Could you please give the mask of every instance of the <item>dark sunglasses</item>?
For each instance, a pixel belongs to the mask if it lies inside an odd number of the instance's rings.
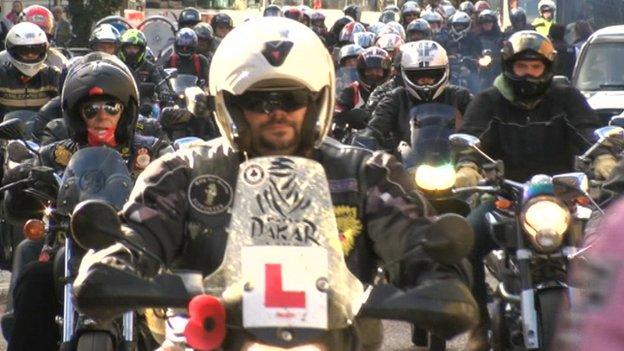
[[[304,89],[299,90],[279,91],[249,91],[241,95],[233,96],[234,103],[242,109],[259,113],[269,113],[275,110],[280,109],[289,112],[308,106],[311,101],[315,100],[317,95],[310,92]]]
[[[97,115],[100,110],[102,110],[109,115],[115,115],[121,112],[122,106],[119,102],[110,101],[107,102],[88,103],[82,106],[81,111],[83,116],[88,119],[92,119]]]

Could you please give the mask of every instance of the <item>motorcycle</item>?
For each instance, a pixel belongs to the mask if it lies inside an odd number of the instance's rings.
[[[57,293],[62,296],[63,314],[56,319],[61,328],[62,336],[61,350],[75,344],[78,351],[92,351],[101,341],[102,332],[94,322],[77,312],[71,299],[72,293],[72,283],[77,272],[78,264],[85,253],[75,245],[72,237],[68,234],[71,230],[69,226],[72,210],[79,202],[89,199],[100,199],[120,210],[128,197],[132,186],[132,179],[124,160],[116,150],[105,147],[91,147],[78,150],[73,154],[63,174],[57,183],[58,197],[54,199],[32,187],[24,191],[39,197],[41,201],[47,203],[42,219],[29,219],[24,226],[24,232],[29,239],[43,242],[43,248],[38,260],[53,261],[55,281],[63,285],[57,287]],[[123,315],[122,323],[113,323],[112,327],[116,336],[113,340],[119,343],[117,350],[134,350],[137,342],[134,317],[132,311]]]
[[[174,50],[173,46],[175,39],[175,35],[177,31],[177,24],[173,21],[166,17],[158,15],[147,17],[137,28],[145,34],[147,41],[147,45],[152,51],[157,65],[165,66]]]
[[[599,208],[588,193],[588,177],[582,172],[562,174],[553,176],[537,175],[525,184],[515,182],[504,178],[504,166],[501,161],[495,161],[481,150],[479,139],[468,134],[454,134],[449,137],[451,148],[458,152],[477,152],[491,163],[483,166],[487,178],[484,184],[472,187],[454,189],[455,194],[489,194],[495,197],[494,208],[485,215],[490,235],[500,249],[492,252],[486,259],[486,267],[499,283],[489,308],[492,324],[491,344],[494,350],[513,350],[517,349],[548,350],[552,344],[557,318],[561,309],[569,308],[574,287],[567,284],[567,275],[570,262],[578,255],[583,239],[584,228],[592,213],[590,205]]]
[[[397,148],[405,167],[413,174],[418,188],[433,206],[438,214],[455,213],[465,217],[470,211],[470,207],[467,202],[454,196],[451,191],[455,181],[455,170],[452,164],[448,138],[456,128],[456,122],[460,113],[450,105],[435,103],[427,103],[416,106],[410,110],[410,145],[402,141]],[[445,340],[434,335],[427,335],[422,331],[416,330],[413,339],[414,343],[419,346],[428,346],[429,350],[438,351],[447,349]]]
[[[167,341],[162,346],[200,349],[251,350],[269,348],[278,350],[307,345],[310,350],[355,349],[359,338],[351,333],[356,317],[383,318],[408,321],[445,337],[461,332],[473,323],[477,310],[453,303],[453,295],[461,287],[448,282],[404,290],[385,284],[365,288],[346,266],[342,250],[326,176],[322,166],[314,161],[296,157],[262,157],[243,162],[240,167],[223,261],[217,270],[205,277],[198,272],[174,271],[143,246],[120,233],[120,221],[114,210],[102,202],[90,201],[77,206],[72,217],[72,233],[81,246],[99,250],[119,241],[161,265],[160,274],[150,279],[142,278],[135,273],[107,266],[89,273],[89,283],[76,288],[76,301],[78,308],[86,313],[111,318],[120,313],[137,308],[174,308],[166,312]],[[444,264],[456,264],[468,253],[472,238],[467,222],[459,216],[446,215],[432,225],[431,233],[414,251],[423,250]],[[341,347],[324,337],[329,335],[340,336],[336,339]],[[441,297],[433,302],[424,296],[432,293]],[[99,254],[90,250],[93,260]]]

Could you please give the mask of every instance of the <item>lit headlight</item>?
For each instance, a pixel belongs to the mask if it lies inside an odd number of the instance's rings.
[[[487,55],[480,58],[479,58],[478,62],[481,67],[485,67],[489,66],[492,62],[492,57],[488,55]]]
[[[546,253],[552,252],[561,246],[565,233],[569,227],[571,216],[570,212],[560,201],[555,198],[547,196],[540,196],[531,200],[525,205],[521,215],[522,224],[523,228],[532,244],[538,251]]]
[[[287,349],[273,346],[269,346],[267,345],[254,342],[248,342],[242,347],[241,351],[278,351],[282,350],[295,351],[325,351],[328,349],[324,346],[319,344],[313,344],[303,345],[292,348]]]
[[[455,182],[455,168],[451,165],[444,165],[437,167],[435,167],[424,164],[417,167],[415,177],[417,185],[422,189],[431,191],[451,189]]]

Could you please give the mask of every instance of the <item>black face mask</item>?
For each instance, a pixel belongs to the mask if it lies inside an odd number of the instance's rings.
[[[529,76],[523,76],[519,77],[511,74],[505,74],[505,77],[513,89],[514,95],[523,100],[528,100],[537,98],[543,95],[549,87],[552,77],[550,74],[545,74],[544,76],[537,78]]]

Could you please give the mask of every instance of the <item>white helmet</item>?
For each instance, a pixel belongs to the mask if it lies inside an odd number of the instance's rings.
[[[554,1],[550,0],[540,0],[538,4],[538,13],[542,13],[544,11],[549,11],[549,10],[554,12],[556,9],[556,4]]]
[[[392,21],[385,24],[385,25],[378,34],[379,36],[390,33],[394,33],[399,35],[404,41],[406,37],[405,29],[401,24],[395,21]]]
[[[265,17],[250,20],[236,27],[223,40],[213,56],[209,78],[210,92],[215,97],[216,117],[221,132],[227,139],[233,149],[238,150],[246,147],[242,143],[248,128],[239,106],[233,100],[249,91],[265,91],[305,89],[311,93],[301,135],[303,147],[320,146],[330,126],[334,103],[335,76],[332,58],[319,38],[311,29],[298,22],[280,17]]]
[[[384,34],[380,36],[377,40],[376,45],[377,46],[385,50],[389,53],[395,52],[396,50],[400,49],[403,44],[404,44],[404,40],[397,34],[391,33],[387,33],[389,34]]]
[[[22,22],[13,26],[7,34],[5,42],[6,49],[9,55],[10,62],[21,72],[25,75],[31,77],[35,75],[46,66],[44,63],[47,57],[47,52],[49,45],[47,37],[45,33],[40,27],[33,23],[29,22]],[[25,61],[20,54],[26,51],[38,53],[37,58],[31,61]]]
[[[457,11],[449,20],[450,31],[452,35],[455,39],[459,39],[463,37],[470,31],[471,25],[471,17],[465,12],[461,11]]]
[[[401,59],[401,74],[408,92],[416,99],[426,101],[431,101],[440,96],[448,84],[450,72],[448,59],[446,51],[441,45],[434,41],[428,40],[422,40],[417,42],[410,42],[403,45],[401,49],[402,54]],[[418,78],[427,77],[434,78],[433,84],[424,85],[418,84]]]

